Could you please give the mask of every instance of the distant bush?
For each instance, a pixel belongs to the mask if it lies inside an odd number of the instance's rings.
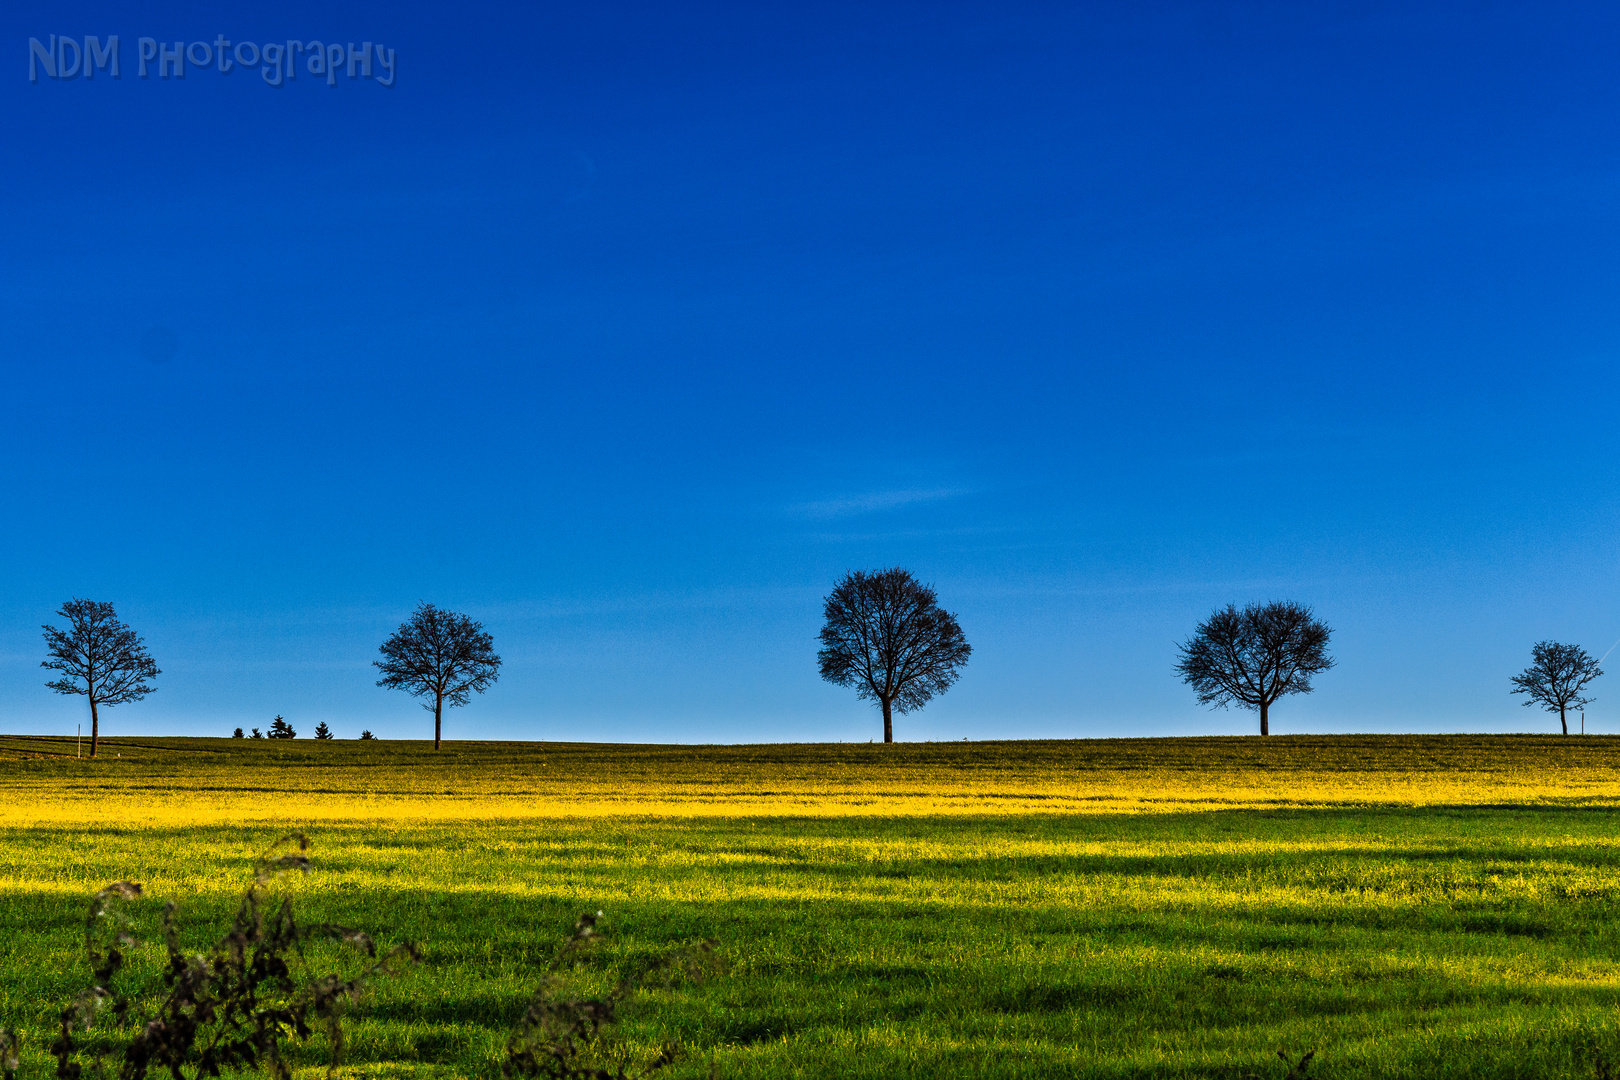
[[[371,741],[375,740],[375,737],[370,730],[364,730],[359,734],[359,739],[365,741]]]
[[[274,739],[291,739],[296,738],[297,734],[293,727],[278,714],[272,721],[267,738]]]
[[[244,733],[242,727],[235,727],[232,738],[239,739],[244,738]]]
[[[264,736],[257,727],[251,728],[251,739],[262,739]]]
[[[330,740],[334,737],[326,723],[323,720],[317,727],[314,732],[314,737],[318,740]]]

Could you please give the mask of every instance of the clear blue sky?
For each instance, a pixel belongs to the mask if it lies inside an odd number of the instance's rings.
[[[1556,729],[1507,692],[1540,637],[1605,649],[1620,633],[1616,562],[1620,283],[1620,10],[1609,4],[573,5],[44,3],[5,7],[0,97],[0,358],[5,376],[0,445],[0,730],[71,732],[85,705],[45,690],[39,627],[71,595],[114,601],[164,668],[157,694],[106,713],[104,732],[222,734],[284,714],[305,734],[324,718],[341,735],[430,736],[415,700],[374,687],[376,646],[421,599],[466,611],[490,628],[507,663],[495,689],[447,718],[445,736],[694,741],[865,739],[880,733],[875,709],[816,678],[820,599],[844,570],[901,564],[935,584],[977,651],[956,689],[895,727],[900,739],[1248,732],[1251,714],[1201,710],[1172,673],[1175,643],[1216,604],[1285,597],[1311,604],[1334,628],[1339,667],[1273,711],[1273,731]],[[139,79],[137,38],[210,42],[378,41],[397,51],[397,83],[309,75],[272,89],[255,69]],[[123,77],[28,82],[28,38],[119,34]],[[1620,684],[1607,678],[1589,715],[1598,730],[1620,731]]]

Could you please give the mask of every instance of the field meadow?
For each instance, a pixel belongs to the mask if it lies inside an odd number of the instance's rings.
[[[599,990],[632,958],[697,938],[715,938],[729,969],[717,979],[650,992],[605,1054],[647,1055],[668,1037],[687,1047],[671,1077],[1278,1077],[1277,1050],[1317,1052],[1312,1077],[1600,1077],[1620,1065],[1620,739],[1604,737],[1278,737],[726,747],[431,743],[105,739],[98,761],[75,759],[72,740],[0,737],[0,1023],[24,1034],[23,1076],[51,1075],[50,1042],[62,1004],[89,980],[81,946],[88,895],[117,878],[142,882],[152,928],[161,899],[180,900],[186,933],[199,942],[218,933],[248,880],[254,858],[293,828],[311,836],[315,871],[277,886],[295,896],[302,916],[366,928],[385,945],[412,938],[425,950],[421,966],[376,984],[350,1020],[343,1076],[497,1076],[504,1042],[552,950],[582,910],[604,910],[605,941],[571,977],[582,990]],[[298,1053],[299,1075],[324,1075],[326,1049],[320,1036]],[[136,977],[152,977],[162,950],[151,943],[136,951]],[[345,962],[317,950],[315,965]]]

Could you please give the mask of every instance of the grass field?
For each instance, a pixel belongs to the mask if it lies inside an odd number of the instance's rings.
[[[62,1001],[86,982],[79,946],[87,894],[118,877],[142,881],[152,896],[180,898],[197,926],[228,912],[256,854],[292,827],[312,835],[316,873],[287,885],[307,912],[423,944],[423,965],[377,987],[350,1024],[349,1075],[489,1076],[545,956],[582,909],[605,909],[611,938],[578,979],[599,987],[627,957],[696,937],[718,938],[731,970],[714,982],[652,994],[624,1032],[632,1048],[679,1036],[692,1054],[675,1076],[770,1077],[1282,1077],[1277,1048],[1319,1051],[1312,1074],[1327,1077],[1596,1077],[1620,1055],[1620,739],[1540,737],[1280,738],[744,747],[450,744],[199,740],[105,740],[100,761],[75,761],[71,742],[0,737],[0,1022],[25,1032],[24,1076],[49,1075],[45,1046]],[[324,1072],[317,1044],[302,1056],[310,1076]]]

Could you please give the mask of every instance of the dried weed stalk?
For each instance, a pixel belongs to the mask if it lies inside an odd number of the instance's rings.
[[[1316,1053],[1316,1050],[1309,1051],[1295,1063],[1291,1057],[1281,1049],[1277,1055],[1289,1069],[1284,1080],[1307,1080],[1307,1070]]]
[[[619,1020],[619,1010],[640,990],[685,979],[699,980],[718,971],[721,966],[713,941],[705,941],[650,957],[630,967],[604,997],[591,999],[566,996],[562,971],[576,962],[580,954],[598,938],[596,927],[603,913],[583,913],[548,965],[545,975],[510,1037],[501,1071],[507,1079],[540,1077],[549,1080],[640,1080],[680,1060],[681,1045],[667,1041],[655,1056],[636,1067],[622,1061],[608,1069],[591,1063],[601,1048],[602,1035]]]
[[[7,1080],[14,1080],[16,1071],[19,1067],[19,1050],[17,1037],[14,1031],[4,1028],[0,1028],[0,1076]]]
[[[332,1048],[328,1076],[336,1071],[343,1047],[342,1015],[373,977],[397,973],[399,964],[422,959],[416,944],[401,944],[378,960],[375,942],[363,931],[329,923],[299,925],[289,899],[273,899],[269,887],[280,874],[309,871],[308,840],[294,833],[261,857],[228,931],[205,953],[187,954],[180,943],[174,902],[164,904],[162,930],[168,958],[160,992],[126,991],[119,986],[128,951],[137,946],[135,910],[144,897],[140,884],[119,880],[94,895],[85,919],[85,948],[94,978],[61,1012],[59,1036],[51,1046],[58,1080],[144,1079],[155,1070],[168,1072],[174,1080],[220,1076],[223,1071],[266,1070],[279,1080],[292,1080],[283,1045],[309,1038],[318,1025],[325,1028]],[[595,1063],[608,1051],[604,1038],[629,1000],[643,990],[707,976],[721,967],[712,941],[703,941],[634,962],[602,998],[569,996],[563,975],[596,939],[601,912],[583,914],[556,951],[508,1041],[501,1072],[509,1080],[642,1080],[680,1059],[681,1046],[671,1041],[639,1066],[624,1061],[607,1068]],[[356,949],[373,961],[356,976],[311,976],[302,950],[310,941],[331,941]],[[9,1080],[19,1064],[14,1033],[0,1028],[0,1072]],[[85,1038],[103,1013],[111,1014],[113,1031],[89,1045]],[[279,853],[289,843],[297,851]]]
[[[119,1080],[144,1080],[152,1070],[166,1070],[175,1079],[220,1075],[220,1071],[265,1068],[280,1080],[291,1080],[291,1070],[282,1052],[285,1040],[306,1040],[318,1024],[328,1032],[332,1051],[330,1070],[336,1069],[343,1044],[341,1020],[345,1010],[371,978],[397,972],[396,963],[421,959],[415,944],[400,944],[378,960],[375,942],[364,932],[330,923],[299,925],[289,900],[270,897],[270,884],[283,873],[309,871],[308,839],[295,833],[261,857],[228,932],[205,953],[187,954],[180,945],[174,902],[165,903],[162,925],[168,960],[162,983],[167,989],[154,1004],[117,986],[128,950],[136,944],[130,906],[143,897],[139,884],[118,881],[94,895],[85,923],[85,945],[94,981],[62,1011],[60,1034],[50,1048],[56,1059],[58,1080],[82,1080],[88,1053],[92,1077],[106,1077],[105,1052],[82,1046],[75,1033],[89,1031],[102,1011],[110,1011],[122,1028],[132,1029],[116,1069]],[[335,973],[311,978],[302,950],[310,941],[333,941],[359,950],[374,962],[349,979]],[[296,852],[277,854],[287,844],[296,845]]]

